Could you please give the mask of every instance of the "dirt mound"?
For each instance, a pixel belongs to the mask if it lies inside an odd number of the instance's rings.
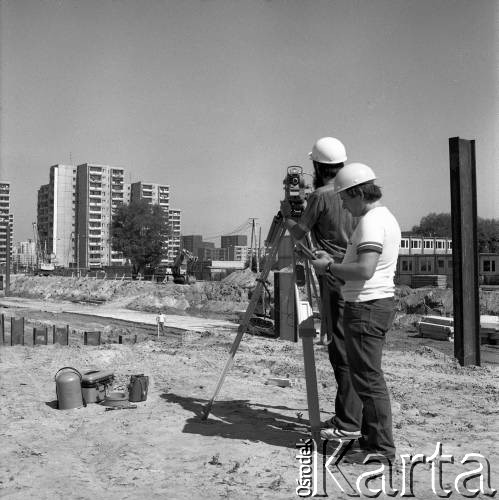
[[[169,282],[164,284],[145,281],[133,281],[107,280],[91,278],[14,276],[11,281],[11,295],[34,298],[65,300],[79,302],[111,302],[120,301],[122,306],[134,310],[148,312],[162,311],[179,314],[204,315],[227,315],[246,309],[249,302],[249,296],[257,283],[257,274],[247,269],[232,273],[220,282],[200,282],[190,285],[180,285]],[[427,288],[412,289],[406,286],[396,288],[397,309],[400,314],[409,315],[434,314],[448,316],[453,314],[453,298],[451,289]],[[499,291],[480,291],[480,314],[499,315]],[[269,291],[273,295],[273,273],[269,273],[266,284]]]
[[[247,268],[247,269],[240,271],[233,272],[222,280],[222,283],[227,284],[231,284],[247,289],[251,289],[255,287],[257,283],[258,274],[254,272]],[[269,287],[273,287],[274,278],[273,275],[274,274],[271,270],[268,275],[266,280]]]
[[[114,302],[119,301],[122,306],[134,310],[148,312],[155,312],[161,310],[168,313],[185,314],[230,314],[247,307],[248,301],[248,289],[252,288],[251,277],[242,271],[240,278],[236,276],[226,282],[200,282],[190,285],[180,285],[169,282],[164,284],[144,281],[132,281],[108,280],[89,278],[55,277],[14,276],[11,281],[10,294],[16,296],[34,298],[65,300],[76,302]]]

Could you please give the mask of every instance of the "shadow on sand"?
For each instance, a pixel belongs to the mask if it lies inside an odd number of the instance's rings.
[[[247,400],[239,400],[215,402],[207,419],[203,420],[203,413],[207,400],[183,396],[170,393],[162,393],[161,398],[173,404],[178,404],[194,415],[187,419],[182,432],[207,436],[220,436],[230,439],[247,440],[265,443],[276,446],[295,448],[300,439],[306,439],[310,437],[308,421],[305,417],[308,413],[307,409],[296,409],[283,406],[274,406],[251,403]],[[285,415],[275,410],[282,410],[286,413],[292,412],[293,416]]]

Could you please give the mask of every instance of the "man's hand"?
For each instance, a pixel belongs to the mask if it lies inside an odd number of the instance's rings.
[[[326,268],[330,262],[334,262],[334,259],[325,251],[320,250],[315,252],[317,258],[310,261],[314,267],[315,271],[318,275],[322,275],[326,274]]]
[[[290,218],[292,213],[292,208],[290,202],[287,200],[282,200],[280,204],[280,211],[283,217],[286,218]]]

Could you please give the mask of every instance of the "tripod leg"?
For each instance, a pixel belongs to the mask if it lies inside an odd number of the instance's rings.
[[[312,437],[317,446],[320,442],[320,432],[321,424],[315,360],[314,345],[314,338],[316,334],[313,317],[311,283],[316,294],[316,299],[321,311],[321,303],[316,291],[315,284],[310,267],[310,262],[306,259],[305,264],[306,288],[307,288],[308,302],[303,304],[300,300],[298,286],[295,287],[297,318],[299,329],[299,335],[302,339],[302,343],[304,362],[309,420]],[[309,249],[311,247],[311,242],[308,237],[307,241]],[[293,258],[293,265],[297,262]]]
[[[238,329],[238,333],[231,347],[228,359],[217,384],[215,391],[211,399],[205,407],[202,418],[204,421],[208,418],[215,400],[222,386],[226,376],[232,365],[240,343],[244,334],[247,330],[252,316],[253,316],[256,306],[264,288],[264,284],[276,257],[279,243],[283,236],[286,230],[283,220],[274,218],[274,223],[277,223],[277,227],[272,226],[271,230],[272,238],[270,251],[266,258],[265,265],[259,278],[247,309]]]
[[[304,368],[306,383],[307,397],[309,417],[309,421],[311,429],[311,434],[316,444],[320,443],[320,413],[317,384],[314,348],[314,338],[316,334],[314,324],[312,307],[309,303],[300,301],[298,288],[295,287],[296,298],[300,337],[302,340],[302,344],[304,360]]]
[[[318,294],[316,283],[313,277],[312,269],[309,261],[307,261],[306,269],[308,273],[307,277],[309,286],[312,286],[314,296],[317,301],[319,305],[319,310],[321,306],[319,292]],[[313,247],[311,239],[309,232],[306,236],[307,245],[311,250]],[[308,290],[310,303],[312,306],[312,298],[311,294],[310,289]]]
[[[309,419],[312,437],[317,445],[320,443],[320,430],[321,426],[319,400],[317,385],[314,345],[315,329],[310,332],[301,331],[303,353],[304,359],[304,366],[306,382],[308,408],[309,414]]]

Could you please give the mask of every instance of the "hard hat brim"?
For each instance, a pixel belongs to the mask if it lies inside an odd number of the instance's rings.
[[[319,163],[326,164],[335,165],[339,164],[344,163],[347,161],[347,156],[344,156],[343,160],[342,158],[342,161],[331,162],[318,160],[313,157],[313,153],[311,152],[309,152],[308,156],[310,160],[315,161]]]

